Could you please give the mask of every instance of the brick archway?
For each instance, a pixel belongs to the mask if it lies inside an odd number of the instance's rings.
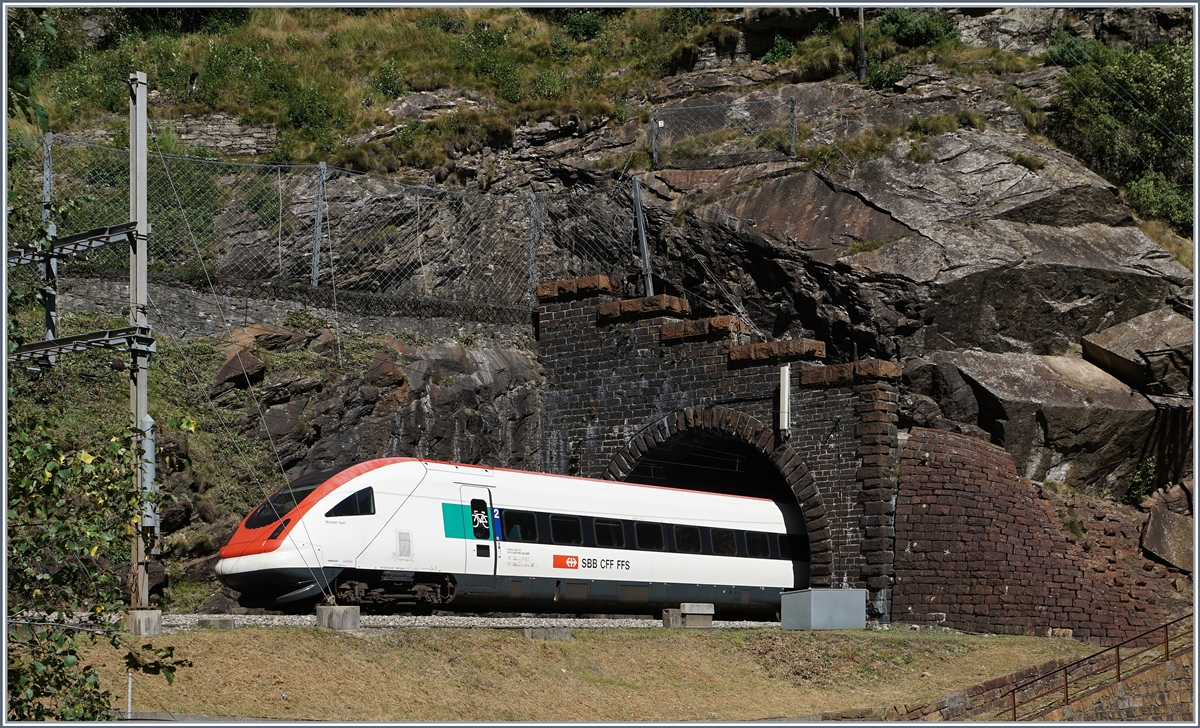
[[[780,473],[796,498],[807,525],[810,554],[810,586],[815,587],[829,587],[832,571],[832,547],[829,524],[821,495],[809,470],[799,455],[789,444],[778,439],[772,427],[745,413],[722,406],[696,406],[659,418],[648,425],[614,456],[602,477],[613,480],[624,480],[635,468],[642,457],[651,450],[676,435],[691,431],[704,431],[724,434],[745,442],[763,454]]]

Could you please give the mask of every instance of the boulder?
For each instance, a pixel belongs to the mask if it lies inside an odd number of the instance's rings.
[[[1184,572],[1191,573],[1193,561],[1193,544],[1194,530],[1192,517],[1175,514],[1164,507],[1155,507],[1151,510],[1142,534],[1142,549]]]
[[[1174,484],[1169,488],[1159,489],[1149,495],[1139,503],[1139,508],[1145,511],[1150,511],[1157,507],[1164,508],[1174,514],[1188,516],[1192,515],[1193,509],[1190,491],[1185,488],[1183,484]]]
[[[294,351],[305,347],[311,338],[300,331],[275,325],[259,323],[250,325],[232,330],[229,336],[231,341],[235,346],[248,349],[264,349],[270,351]]]
[[[1083,338],[1082,345],[1084,358],[1099,366],[1131,386],[1158,394],[1189,394],[1191,390],[1193,351],[1193,321],[1166,307],[1147,313]]]
[[[942,352],[930,358],[935,362],[952,364],[973,390],[979,409],[977,424],[1011,454],[1022,476],[1032,479],[1060,481],[1077,488],[1120,495],[1143,457],[1155,452],[1161,424],[1154,406],[1110,375],[1082,359],[1009,353],[964,352]]]
[[[214,376],[214,383],[218,388],[222,385],[229,384],[238,387],[247,387],[261,380],[266,370],[266,365],[247,348],[238,346],[228,357]]]

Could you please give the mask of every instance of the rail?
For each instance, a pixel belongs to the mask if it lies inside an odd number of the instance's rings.
[[[1007,693],[997,699],[997,703],[1009,703],[994,715],[996,719],[1007,718],[1012,721],[1033,719],[1057,707],[1070,705],[1073,696],[1076,701],[1099,689],[1121,681],[1154,665],[1163,663],[1191,649],[1193,642],[1193,614],[1188,615],[1150,630],[1041,676],[1015,686]]]

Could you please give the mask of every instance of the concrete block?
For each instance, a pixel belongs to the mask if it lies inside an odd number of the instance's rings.
[[[537,627],[535,628],[524,628],[523,633],[526,638],[546,640],[570,640],[572,633],[572,629],[564,627]]]
[[[197,621],[197,627],[203,629],[233,629],[237,627],[234,619],[230,617],[217,617],[215,618],[202,618]]]
[[[682,614],[682,626],[685,628],[708,628],[712,627],[713,618],[712,615],[702,614]]]
[[[664,628],[682,628],[682,616],[680,610],[676,609],[663,609],[663,624]]]
[[[781,625],[783,629],[804,630],[859,629],[865,629],[867,593],[866,589],[805,589],[785,592],[781,596]]]
[[[681,603],[679,611],[685,615],[707,615],[711,616],[715,614],[715,608],[713,603]]]
[[[360,608],[356,606],[339,606],[317,605],[316,610],[317,626],[337,630],[358,630],[360,623]]]
[[[162,611],[155,609],[133,609],[122,617],[123,627],[134,635],[145,636],[154,636],[162,634]]]

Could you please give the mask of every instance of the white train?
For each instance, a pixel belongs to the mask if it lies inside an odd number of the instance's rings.
[[[280,489],[247,516],[221,551],[215,570],[221,582],[240,593],[243,606],[306,608],[329,594],[339,603],[394,610],[547,611],[565,613],[654,613],[682,602],[712,602],[723,616],[778,612],[781,591],[808,586],[808,540],[797,506],[764,499],[403,458],[368,461],[343,470],[305,475]]]

